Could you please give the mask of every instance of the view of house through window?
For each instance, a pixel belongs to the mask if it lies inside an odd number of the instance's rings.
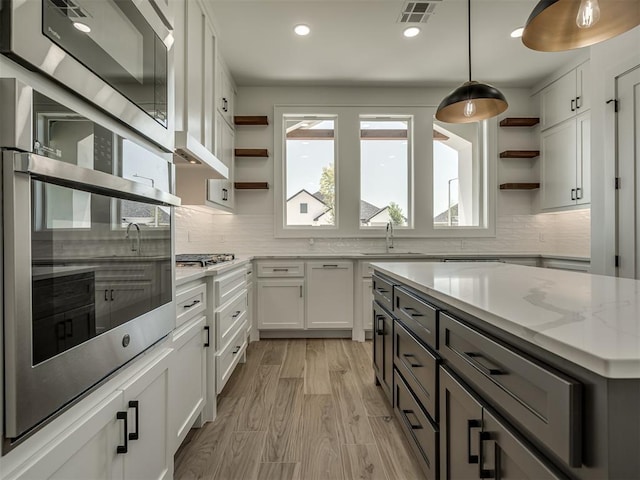
[[[334,174],[335,162],[335,117],[320,117],[316,118],[285,116],[286,138],[285,150],[286,194],[286,226],[332,226],[336,225],[334,208],[335,200],[335,178]]]
[[[433,139],[433,177],[434,227],[478,226],[480,205],[479,192],[479,178],[477,164],[474,160],[474,144],[478,134],[478,127],[476,123],[451,125],[434,122]]]
[[[410,227],[409,195],[410,149],[410,118],[392,118],[382,119],[374,117],[360,116],[360,175],[361,179],[360,220],[360,227],[381,227],[391,222],[396,226]]]

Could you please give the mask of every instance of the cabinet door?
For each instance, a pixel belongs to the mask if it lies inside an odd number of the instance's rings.
[[[374,338],[374,370],[377,379],[390,402],[393,403],[392,393],[393,375],[393,319],[377,302],[373,304]]]
[[[480,479],[479,450],[479,441],[482,428],[482,407],[456,379],[445,369],[441,367],[440,374],[440,429],[441,433],[440,458],[441,478],[454,480],[463,479]]]
[[[234,193],[233,189],[234,167],[234,132],[226,123],[219,112],[216,116],[216,155],[229,169],[229,179],[213,179],[208,181],[208,200],[223,208],[227,211],[232,211],[234,206]]]
[[[186,127],[190,134],[202,143],[203,91],[204,73],[203,69],[204,59],[204,32],[205,16],[198,1],[187,1],[186,20],[186,63],[185,67],[186,83],[187,104],[186,121]]]
[[[188,323],[174,333],[174,351],[171,364],[170,381],[171,408],[169,409],[171,434],[173,444],[171,452],[175,452],[184,439],[197,417],[203,409],[207,399],[206,386],[206,343],[212,344],[212,334],[205,331],[206,316],[202,316]]]
[[[575,118],[541,133],[542,181],[542,209],[562,207],[575,204],[576,172],[576,123]]]
[[[480,466],[485,474],[485,478],[492,478],[498,480],[517,480],[531,479],[540,480],[564,479],[567,477],[546,462],[540,454],[521,437],[511,432],[509,428],[485,409],[483,413],[483,430],[479,448]]]
[[[576,114],[576,71],[574,69],[544,89],[541,93],[541,129],[543,130],[553,126],[570,118]]]
[[[590,62],[588,61],[576,68],[576,108],[578,113],[584,112],[590,109],[591,94],[590,89],[591,89],[590,80],[591,77]]]
[[[373,283],[371,278],[366,278],[362,280],[362,324],[364,330],[372,330],[373,326],[373,318],[371,312],[372,305],[373,299]]]
[[[30,479],[34,478],[55,480],[72,479],[80,479],[111,480],[123,478],[123,455],[116,454],[117,446],[123,443],[123,435],[122,422],[117,420],[117,412],[123,409],[123,397],[121,391],[116,391],[107,397],[89,414],[80,421],[75,423],[62,435],[55,440],[54,445],[50,445],[43,456],[37,455],[33,465],[21,470],[18,478]],[[8,479],[16,478],[9,474]]]
[[[170,349],[165,349],[157,353],[158,357],[130,380],[123,386],[125,407],[128,413],[129,439],[128,454],[124,455],[124,474],[126,479],[169,480],[173,476],[173,452],[170,451],[168,434],[169,382],[170,357],[174,350]]]
[[[353,267],[352,262],[343,262],[328,261],[326,262],[307,262],[307,270],[306,324],[308,329],[332,328],[336,329],[353,328]]]
[[[262,280],[258,282],[257,291],[257,301],[258,329],[302,329],[304,326],[304,279],[292,279],[288,280],[274,279],[272,280]]]
[[[591,177],[590,173],[591,169],[590,142],[590,112],[587,112],[577,117],[576,121],[577,147],[577,156],[576,160],[577,176],[577,204],[581,205],[590,203]]]
[[[202,144],[211,152],[215,152],[215,135],[214,126],[216,114],[215,107],[215,98],[214,83],[215,75],[215,38],[212,30],[208,22],[204,22],[203,69],[203,137]]]

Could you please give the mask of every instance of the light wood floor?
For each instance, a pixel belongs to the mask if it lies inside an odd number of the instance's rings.
[[[203,479],[264,480],[368,479],[375,480],[415,480],[423,477],[398,424],[379,387],[375,386],[372,365],[372,342],[360,343],[342,339],[297,339],[293,340],[265,340],[250,344],[246,364],[239,365],[218,399],[218,416],[216,421],[192,430],[175,457],[175,480]]]

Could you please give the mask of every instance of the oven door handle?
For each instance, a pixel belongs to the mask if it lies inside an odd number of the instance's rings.
[[[28,174],[34,178],[43,180],[50,183],[98,194],[124,199],[159,205],[180,206],[181,202],[180,198],[156,188],[106,173],[51,159],[37,154],[12,151],[6,151],[4,155],[4,163],[11,162],[14,172]]]

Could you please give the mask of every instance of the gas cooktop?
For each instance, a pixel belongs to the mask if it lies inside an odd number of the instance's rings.
[[[186,266],[205,267],[225,262],[235,260],[235,254],[222,253],[224,254],[176,254],[176,266]]]

